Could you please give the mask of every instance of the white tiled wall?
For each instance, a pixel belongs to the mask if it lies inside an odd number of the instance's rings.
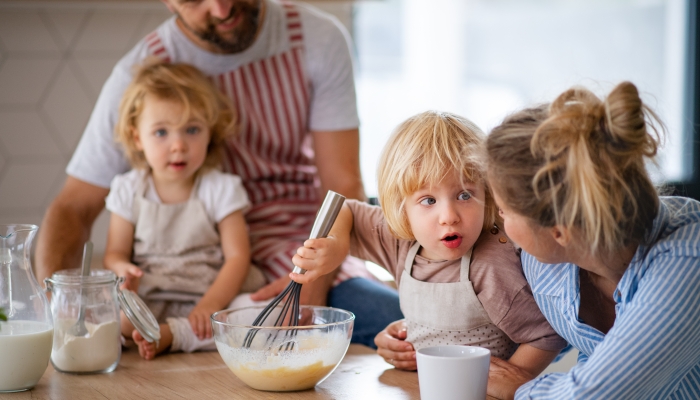
[[[100,90],[115,63],[139,40],[171,15],[160,1],[124,2],[24,1],[0,2],[0,223],[25,223],[40,224],[46,208],[62,186],[66,176],[64,170],[78,142]],[[349,2],[314,3],[319,7],[338,16],[345,25],[350,26],[351,6]],[[106,238],[107,216],[104,212],[94,227],[92,235],[96,255],[103,251]]]
[[[101,4],[61,2],[46,3],[26,2],[0,3],[0,223],[27,223],[40,224],[46,208],[61,187],[65,178],[65,167],[78,142],[101,87],[117,60],[141,38],[169,16],[169,11],[158,2],[142,4]],[[106,235],[106,217],[102,215],[93,231],[93,240],[96,244],[96,252],[102,252]]]

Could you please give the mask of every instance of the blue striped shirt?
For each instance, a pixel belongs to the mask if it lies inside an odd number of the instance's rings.
[[[579,299],[579,268],[572,264],[543,264],[525,252],[521,253],[524,271],[538,305],[555,330],[580,352],[578,362],[568,373],[554,373],[541,376],[519,388],[515,399],[700,399],[700,202],[678,197],[662,197],[659,213],[655,219],[651,233],[652,245],[639,247],[632,261],[615,289],[616,317],[614,325],[606,335],[578,319]]]

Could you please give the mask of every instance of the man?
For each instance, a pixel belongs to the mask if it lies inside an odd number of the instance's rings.
[[[232,99],[238,111],[241,134],[227,146],[224,170],[241,176],[253,206],[246,217],[250,230],[254,263],[261,268],[270,283],[254,294],[254,300],[270,299],[289,283],[287,275],[292,268],[291,257],[308,236],[322,194],[331,189],[350,198],[365,199],[359,165],[359,131],[351,59],[347,35],[336,21],[308,6],[277,3],[272,0],[162,0],[175,15],[138,43],[115,67],[102,90],[82,138],[67,168],[68,177],[62,190],[51,204],[43,221],[37,245],[37,273],[40,280],[59,269],[77,265],[83,244],[89,237],[92,224],[101,211],[113,177],[129,168],[126,158],[113,141],[113,132],[120,99],[135,67],[149,57],[192,64],[211,77],[220,89]],[[354,340],[372,346],[375,334],[390,322],[401,318],[397,294],[376,282],[362,277],[368,274],[357,260],[349,259],[339,268],[334,287],[333,277],[302,288],[302,304],[326,304],[357,312]]]

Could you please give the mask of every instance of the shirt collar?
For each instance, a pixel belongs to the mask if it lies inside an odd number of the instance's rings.
[[[580,291],[579,280],[579,267],[572,263],[546,264],[537,262],[532,255],[523,251],[523,257],[531,259],[540,271],[537,271],[536,276],[542,277],[546,276],[546,279],[539,279],[530,285],[534,292],[544,295],[559,297],[567,303],[575,303],[579,296]],[[614,294],[616,303],[625,302],[631,300],[643,275],[646,268],[644,257],[648,251],[650,246],[640,245],[637,250],[633,259],[620,281]],[[668,224],[668,216],[669,212],[664,202],[660,200],[659,211],[654,221],[652,228],[647,237],[647,243],[654,243]]]

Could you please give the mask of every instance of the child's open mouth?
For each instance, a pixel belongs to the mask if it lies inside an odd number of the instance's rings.
[[[176,170],[180,170],[184,168],[188,164],[185,162],[171,162],[170,165],[170,167]]]
[[[444,245],[449,248],[456,248],[460,246],[462,242],[462,238],[460,235],[456,234],[453,234],[446,236],[442,239],[441,240]]]

